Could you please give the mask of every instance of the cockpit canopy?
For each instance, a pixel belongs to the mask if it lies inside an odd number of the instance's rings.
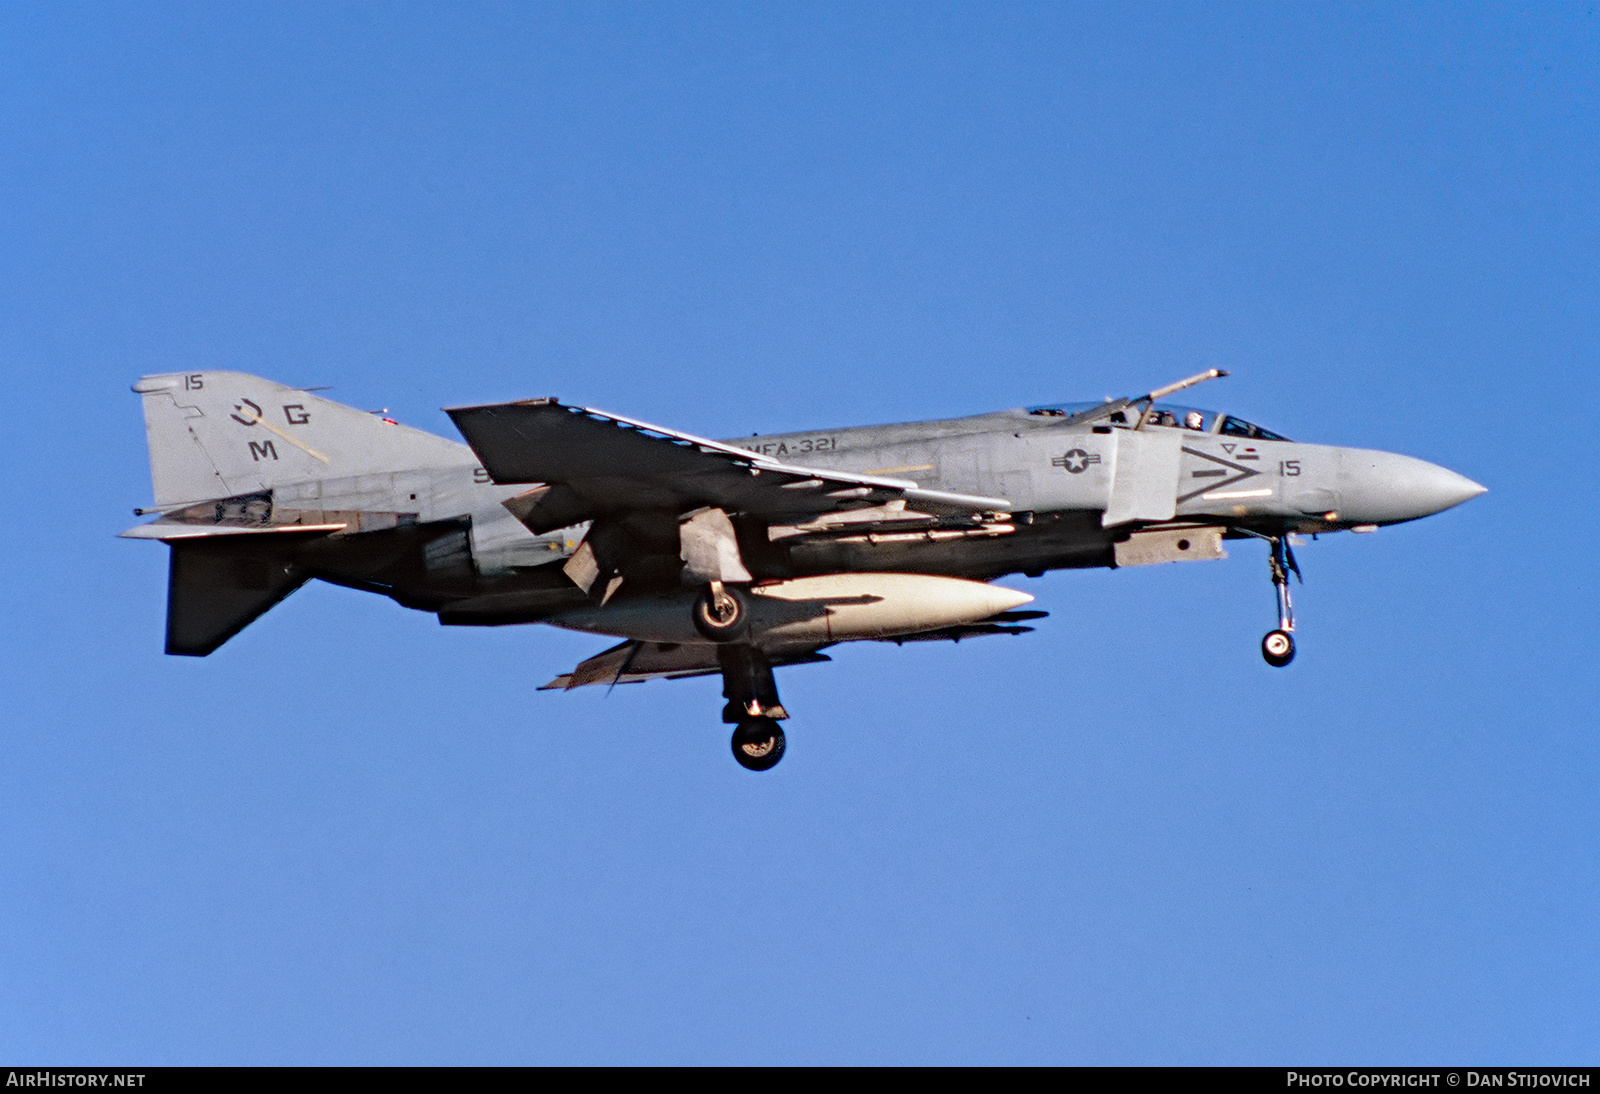
[[[1237,417],[1199,408],[1157,402],[1151,406],[1149,424],[1254,439],[1286,441],[1286,437]],[[1071,417],[1094,409],[1104,404],[1087,402],[1032,406],[1027,408],[1028,414],[1044,417]],[[1139,412],[1135,407],[1114,412],[1103,420],[1119,425],[1130,425],[1137,421]]]
[[[1227,435],[1266,440],[1288,441],[1288,438],[1252,423],[1230,416],[1224,415],[1220,433]]]

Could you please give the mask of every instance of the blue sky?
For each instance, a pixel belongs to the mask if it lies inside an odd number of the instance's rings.
[[[1594,706],[1600,32],[1593,5],[301,5],[11,4],[0,8],[0,346],[8,565],[0,573],[0,1057],[44,1063],[989,1062],[1116,1063],[1593,1063],[1600,1047],[1600,740]],[[731,762],[713,680],[558,696],[533,690],[605,642],[543,628],[452,630],[370,595],[310,586],[203,661],[161,655],[166,551],[113,538],[150,494],[134,377],[216,367],[259,373],[451,435],[439,406],[550,394],[714,436],[963,414],[1028,403],[1130,394],[1213,365],[1235,373],[1197,396],[1297,439],[1385,448],[1439,462],[1490,486],[1488,495],[1426,522],[1304,547],[1298,661],[1276,673],[1255,650],[1273,615],[1264,557],[1241,543],[1225,563],[1015,578],[1052,614],[1032,636],[917,648],[861,644],[779,676],[792,719],[784,764],[758,778]]]

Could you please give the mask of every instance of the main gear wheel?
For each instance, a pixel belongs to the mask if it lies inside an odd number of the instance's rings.
[[[786,747],[786,739],[782,729],[774,719],[761,717],[749,719],[740,723],[732,736],[732,751],[737,762],[746,769],[753,771],[767,771],[780,762]]]

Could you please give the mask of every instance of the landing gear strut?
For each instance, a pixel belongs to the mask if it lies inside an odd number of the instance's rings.
[[[1284,667],[1293,660],[1296,652],[1293,636],[1294,627],[1293,610],[1289,587],[1288,575],[1292,571],[1298,579],[1301,575],[1286,535],[1268,537],[1271,547],[1270,564],[1272,580],[1275,588],[1278,610],[1278,628],[1268,633],[1262,640],[1261,649],[1264,660],[1273,667]]]
[[[727,701],[723,713],[723,721],[736,725],[731,744],[735,760],[748,770],[765,771],[776,765],[783,756],[786,746],[786,738],[778,723],[788,717],[779,700],[770,662],[760,650],[744,643],[726,643],[718,647],[718,657],[724,681],[723,693]]]

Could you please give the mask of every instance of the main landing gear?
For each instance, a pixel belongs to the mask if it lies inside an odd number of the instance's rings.
[[[770,662],[759,649],[744,643],[726,643],[718,647],[718,656],[724,682],[723,693],[727,701],[723,714],[723,722],[736,725],[731,744],[734,757],[741,766],[753,771],[767,771],[779,762],[786,748],[786,738],[778,722],[788,717],[779,700]]]
[[[1264,636],[1261,645],[1262,656],[1269,665],[1280,668],[1286,666],[1294,659],[1296,651],[1293,635],[1294,623],[1288,576],[1290,572],[1303,581],[1286,534],[1268,538],[1271,546],[1270,563],[1272,580],[1275,588],[1278,611],[1278,627]]]
[[[778,722],[789,717],[779,701],[771,664],[761,651],[746,641],[749,630],[749,608],[741,592],[714,579],[696,599],[692,611],[692,622],[701,635],[717,645],[718,660],[724,683],[724,722],[735,726],[730,746],[737,763],[751,771],[767,771],[779,763],[786,749],[786,738]]]

